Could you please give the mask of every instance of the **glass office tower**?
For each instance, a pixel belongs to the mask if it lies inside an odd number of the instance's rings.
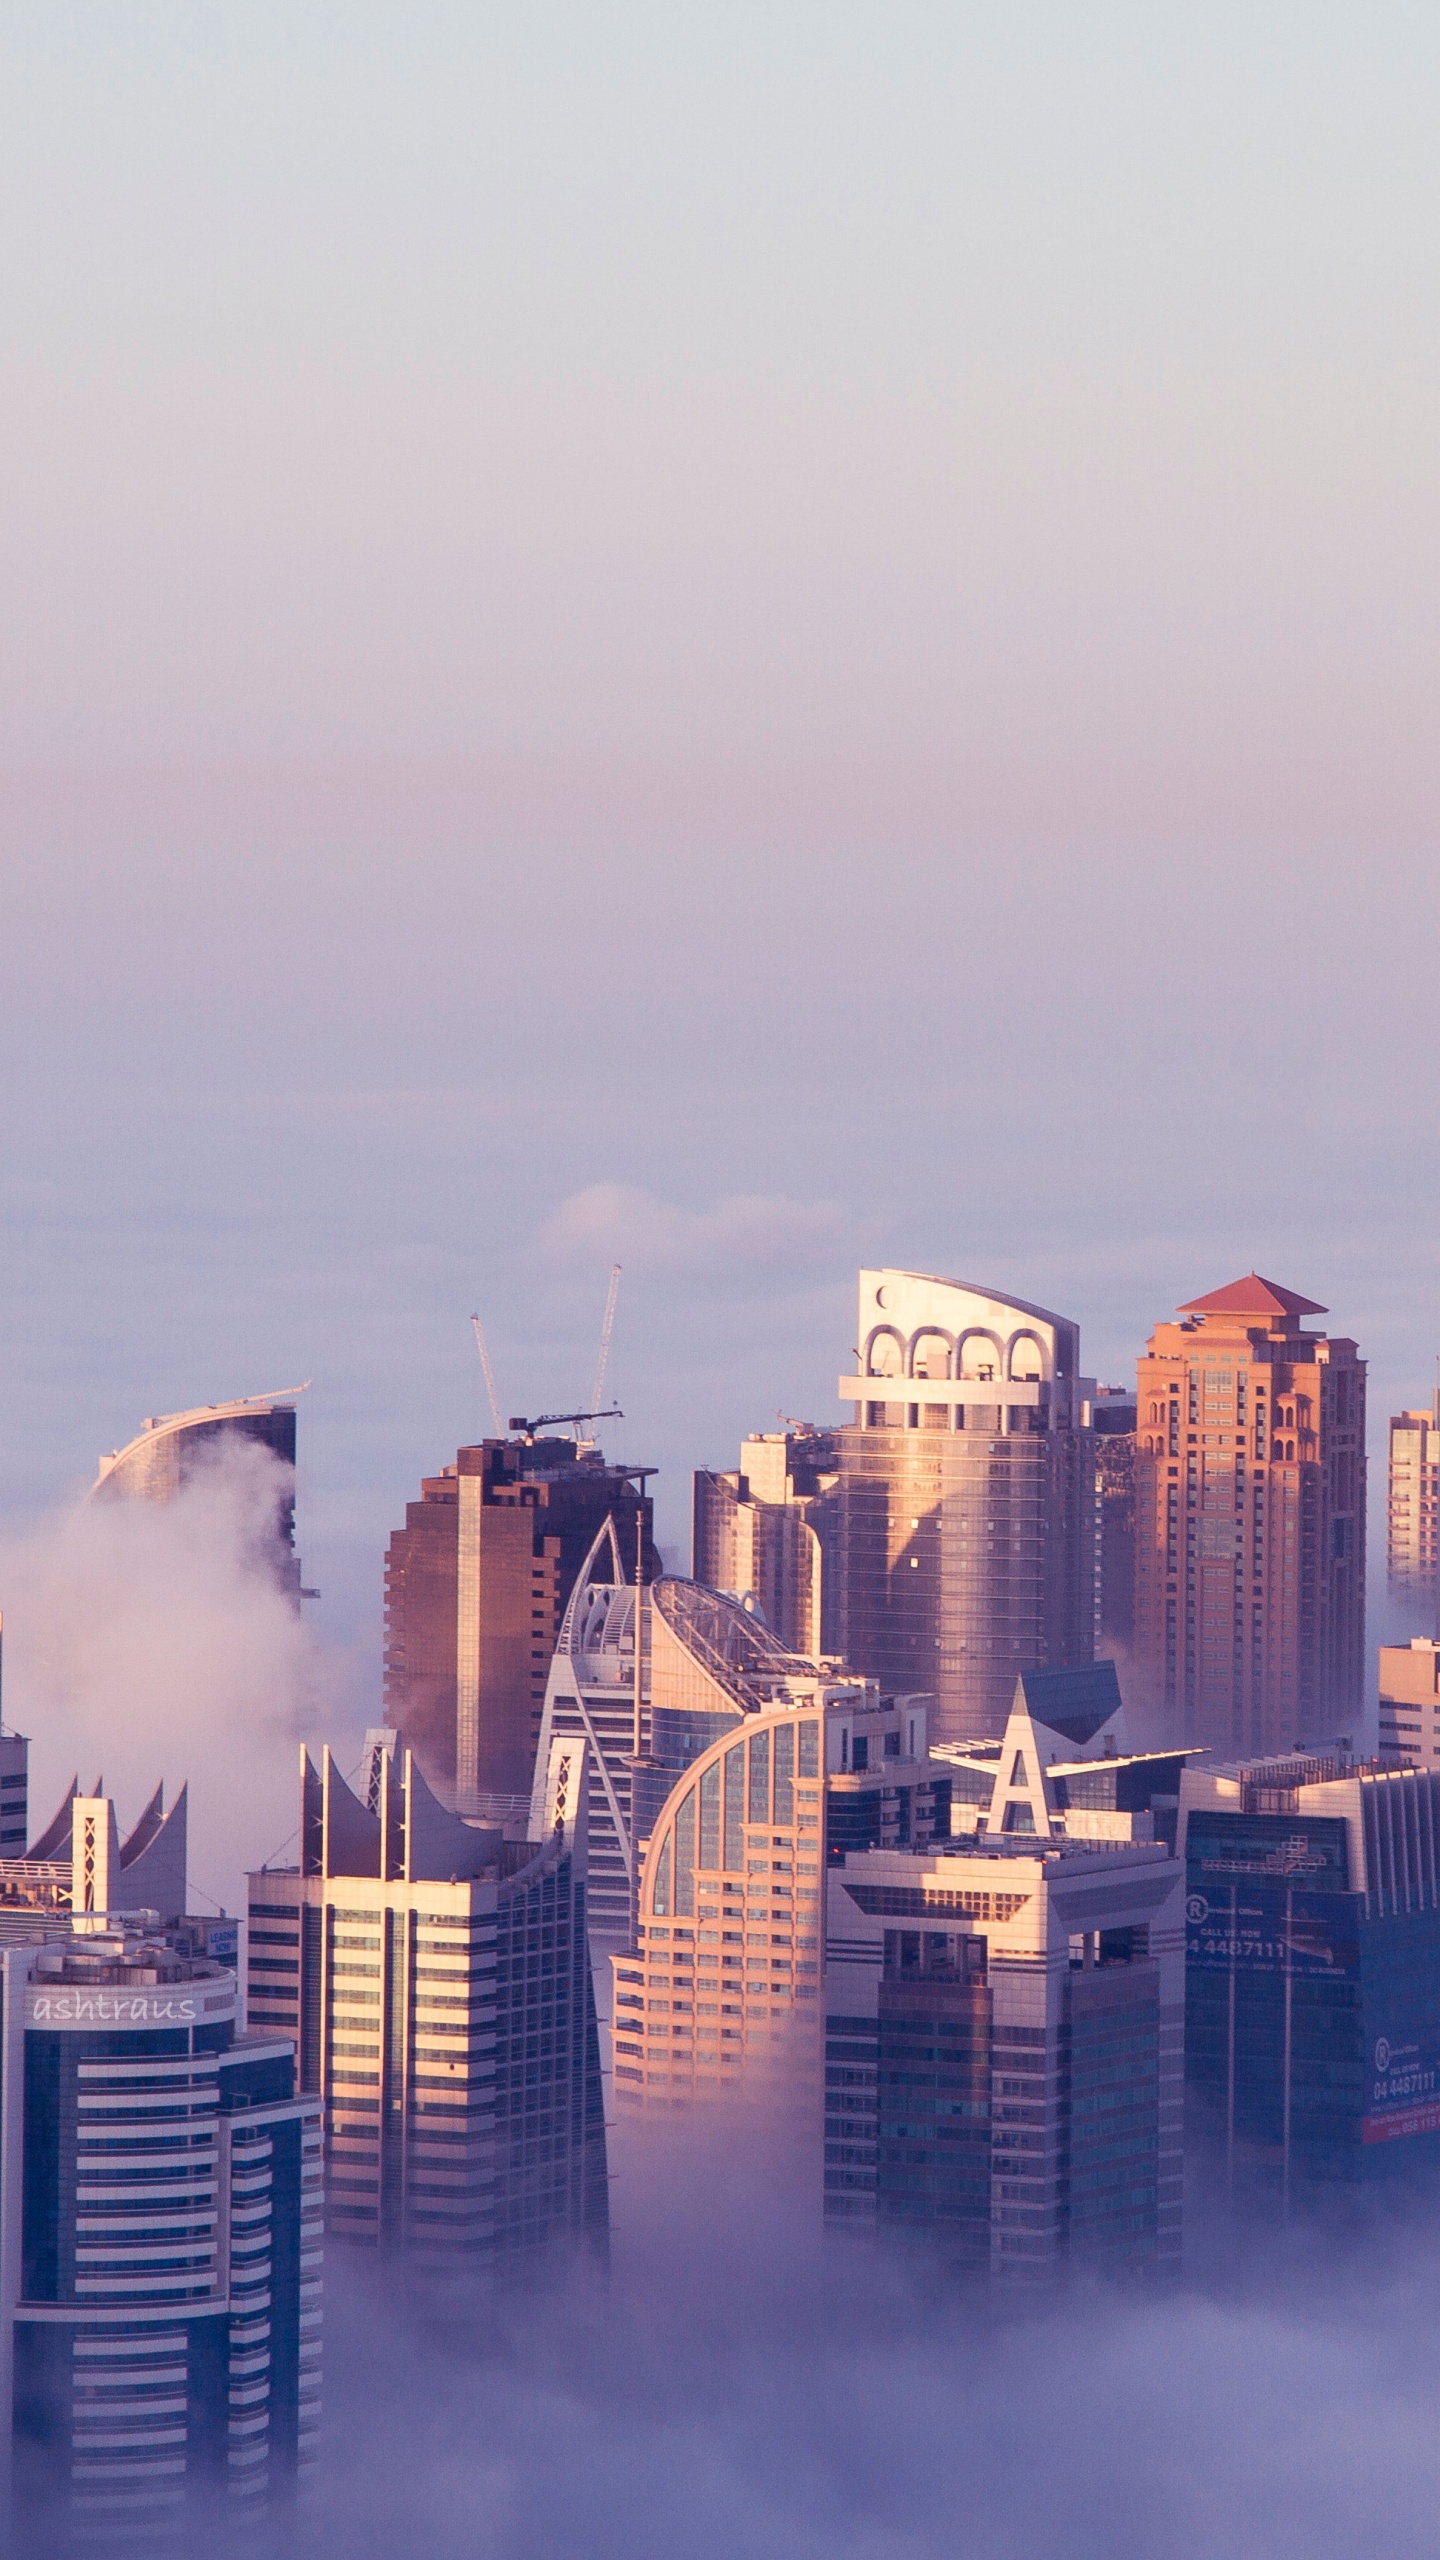
[[[1283,1758],[1186,1767],[1180,1790],[1180,1853],[1187,1865],[1187,2107],[1193,2133],[1236,2195],[1255,2197],[1279,2211],[1322,2190],[1363,2189],[1418,2167],[1433,2175],[1440,2158],[1440,1772],[1351,1766],[1341,1756],[1298,1753]]]
[[[835,1644],[848,1663],[889,1690],[931,1693],[933,1740],[956,1743],[1000,1732],[1017,1675],[1026,1669],[1086,1663],[1093,1658],[1096,1554],[1096,1470],[1091,1410],[1094,1385],[1079,1376],[1079,1332],[1075,1323],[1003,1294],[903,1270],[860,1272],[855,1366],[837,1385],[856,1418],[830,1439],[838,1476],[832,1564]]]
[[[0,2090],[0,2315],[16,2548],[38,2556],[107,2547],[155,2553],[223,2528],[225,2517],[285,2510],[308,2467],[318,2417],[321,2277],[319,2105],[296,2096],[293,2044],[274,2034],[237,2036],[235,1974],[212,1962],[177,1955],[162,1942],[104,1927],[64,1944],[5,1950]]]

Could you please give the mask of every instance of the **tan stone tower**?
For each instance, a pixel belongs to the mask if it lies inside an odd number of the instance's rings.
[[[1178,1310],[1179,1321],[1158,1325],[1138,1366],[1135,1478],[1137,1574],[1133,1700],[1168,1739],[1206,1744],[1229,1755],[1271,1753],[1354,1730],[1362,1707],[1365,1580],[1365,1368],[1352,1341],[1305,1329],[1302,1320],[1325,1309],[1253,1273]]]

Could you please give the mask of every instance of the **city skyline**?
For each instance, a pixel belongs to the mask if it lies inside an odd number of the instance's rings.
[[[646,0],[12,2],[0,16],[0,1613],[0,2445],[19,2493],[17,2553],[298,2559],[905,2560],[1431,2560],[1440,2487],[1433,2304],[1440,2211],[1440,1239],[1433,1208],[1440,1058],[1415,967],[1439,933],[1440,15],[1402,5],[811,0],[669,12]]]

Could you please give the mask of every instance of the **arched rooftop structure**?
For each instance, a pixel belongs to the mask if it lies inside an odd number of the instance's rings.
[[[174,1500],[203,1467],[212,1464],[228,1445],[253,1444],[265,1449],[285,1473],[276,1478],[273,1531],[259,1543],[278,1583],[299,1604],[302,1571],[295,1550],[296,1399],[308,1389],[309,1380],[294,1388],[147,1419],[140,1433],[122,1448],[102,1456],[90,1498],[137,1498],[161,1504]]]
[[[120,1492],[154,1500],[171,1499],[185,1480],[187,1464],[224,1437],[253,1438],[293,1466],[295,1462],[294,1408],[296,1399],[308,1389],[309,1380],[297,1387],[146,1419],[140,1432],[122,1448],[101,1456],[93,1493]]]

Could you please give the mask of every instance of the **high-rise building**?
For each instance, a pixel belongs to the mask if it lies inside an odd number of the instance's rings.
[[[1418,2166],[1432,2178],[1440,2157],[1440,1776],[1434,1769],[1356,1767],[1340,1753],[1189,1764],[1182,1777],[1179,1846],[1187,1883],[1187,2120],[1192,2137],[1237,2194],[1285,2202],[1316,2190],[1366,2188]]]
[[[303,1387],[273,1395],[247,1398],[146,1420],[139,1434],[125,1447],[101,1457],[92,1496],[109,1499],[122,1496],[166,1503],[220,1462],[226,1450],[251,1446],[267,1451],[276,1462],[270,1516],[261,1535],[259,1557],[296,1601],[301,1597],[301,1566],[295,1552],[296,1399]]]
[[[1362,1709],[1365,1576],[1365,1368],[1352,1341],[1306,1329],[1303,1319],[1325,1309],[1253,1273],[1179,1309],[1179,1321],[1158,1325],[1139,1364],[1136,1482],[1137,1594],[1132,1703],[1154,1718],[1159,1738],[1261,1755],[1355,1729]]]
[[[632,1576],[638,1523],[643,1539],[647,1580],[657,1569],[645,1467],[618,1467],[567,1439],[521,1439],[461,1448],[453,1465],[422,1483],[420,1502],[407,1504],[406,1525],[391,1536],[386,1563],[385,1721],[404,1732],[428,1783],[444,1802],[464,1813],[522,1821],[529,1801],[548,1669],[566,1606],[594,1540],[613,1517]]]
[[[791,1652],[763,1620],[732,1597],[680,1577],[662,1576],[642,1590],[640,1683],[637,1699],[634,1642],[636,1593],[609,1523],[593,1548],[571,1596],[551,1668],[541,1733],[530,1829],[541,1828],[546,1774],[555,1745],[572,1737],[585,1742],[590,1884],[588,1910],[603,2068],[610,2079],[611,1956],[633,1944],[638,1857],[676,1777],[699,1753],[765,1706],[813,1704],[866,1689],[833,1664],[824,1665]]]
[[[827,1600],[833,1621],[836,1590],[832,1566],[838,1478],[832,1435],[807,1425],[795,1424],[778,1433],[752,1435],[741,1444],[739,1468],[732,1472],[698,1470],[694,1475],[692,1569],[695,1581],[753,1604],[779,1639],[794,1652],[814,1658],[837,1650],[834,1626],[826,1621]]]
[[[854,1422],[832,1434],[837,1471],[835,1650],[889,1693],[929,1691],[935,1739],[958,1741],[995,1734],[1004,1722],[1016,1675],[1024,1668],[1086,1663],[1093,1657],[1096,1511],[1094,1438],[1088,1417],[1094,1384],[1080,1379],[1078,1326],[1025,1301],[898,1269],[860,1272],[856,1364],[837,1390],[856,1409]]]
[[[1041,1676],[1050,1727],[1019,1688],[999,1754],[987,1764],[984,1827],[951,1834],[964,1763],[928,1752],[924,1701],[883,1699],[872,1684],[799,1708],[761,1708],[709,1746],[672,1786],[644,1855],[635,1941],[614,1959],[617,2120],[742,2092],[786,2099],[796,2134],[808,2127],[827,2220],[921,2243],[932,2260],[1030,2278],[1081,2258],[1167,2269],[1179,2250],[1183,2003],[1182,1869],[1154,1831],[1152,1797],[1178,1785],[1178,1757],[1157,1765],[1120,1754],[1119,1699],[1109,1666]]]
[[[1390,1418],[1387,1529],[1387,1574],[1390,1591],[1403,1600],[1419,1603],[1433,1613],[1440,1598],[1440,1395],[1429,1410],[1409,1410]]]
[[[1405,1645],[1379,1647],[1379,1744],[1381,1761],[1389,1765],[1440,1770],[1440,1639],[1422,1636]]]
[[[320,2378],[321,2209],[318,2104],[295,2097],[293,2045],[283,2035],[237,2034],[235,1974],[208,1959],[177,1954],[162,1936],[84,1924],[76,1912],[76,1933],[66,1944],[5,1946],[0,2077],[0,2436],[8,2453],[16,2550],[48,2559],[99,2547],[152,2553],[221,2532],[226,2508],[255,2516],[283,2509],[313,2461]]]
[[[251,2024],[282,2028],[298,2045],[302,2087],[325,2102],[328,2224],[335,2235],[377,2250],[465,2254],[490,2264],[541,2245],[604,2237],[607,2210],[603,2117],[595,2016],[586,1946],[585,1745],[559,1742],[548,1761],[540,1837],[516,1842],[447,1811],[432,1794],[402,1736],[388,1730],[368,1735],[359,1794],[347,1787],[326,1750],[320,1772],[301,1751],[300,1864],[249,1876],[248,1993]]]

